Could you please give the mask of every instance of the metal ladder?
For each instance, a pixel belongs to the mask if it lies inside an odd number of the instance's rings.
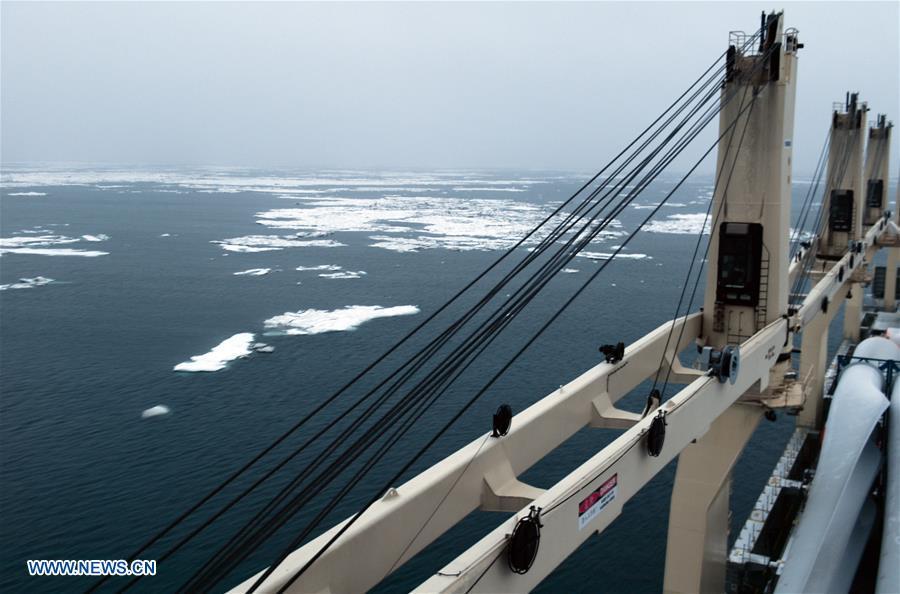
[[[759,299],[755,309],[756,313],[756,331],[760,330],[766,326],[767,322],[768,279],[769,275],[769,266],[770,262],[769,253],[765,246],[763,246],[763,252],[760,263]]]

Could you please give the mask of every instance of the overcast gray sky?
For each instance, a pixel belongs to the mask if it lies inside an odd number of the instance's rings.
[[[900,123],[900,6],[899,2],[729,3],[363,3],[1,3],[2,162],[53,161],[148,164],[213,164],[250,166],[435,168],[478,167],[590,170],[605,162],[724,50],[730,29],[756,30],[761,9],[784,8],[788,26],[798,27],[802,43],[794,139],[797,172],[810,172],[829,124],[831,103],[858,89],[871,108]],[[895,134],[892,174],[900,157]]]

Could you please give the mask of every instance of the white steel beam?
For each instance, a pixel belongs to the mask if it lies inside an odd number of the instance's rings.
[[[664,446],[659,457],[649,457],[645,445],[645,437],[652,419],[650,414],[565,478],[534,500],[531,505],[541,508],[541,539],[535,562],[526,574],[516,574],[507,566],[506,547],[508,539],[518,519],[528,515],[528,509],[521,510],[415,590],[419,592],[483,592],[488,593],[525,592],[531,590],[593,533],[603,531],[621,512],[624,504],[695,439],[706,434],[714,420],[724,413],[740,396],[758,381],[764,390],[769,379],[769,372],[788,337],[788,321],[781,319],[772,323],[741,345],[741,365],[734,384],[719,382],[710,376],[695,380],[662,405],[668,424]],[[615,493],[600,510],[587,512],[581,504],[602,485],[611,485],[614,477]]]
[[[853,273],[865,268],[865,264],[879,248],[877,242],[889,227],[883,219],[870,228],[863,239],[859,253],[847,252],[842,258],[838,260],[809,293],[794,318],[794,329],[798,330],[807,324],[824,309],[840,306],[840,302],[835,298],[844,285],[851,282]]]

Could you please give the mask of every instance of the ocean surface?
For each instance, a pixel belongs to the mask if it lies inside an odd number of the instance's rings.
[[[27,559],[122,559],[245,462],[437,308],[572,193],[589,175],[563,172],[479,171],[395,172],[12,166],[3,168],[0,215],[0,592],[82,591],[93,582],[84,578],[29,578]],[[712,176],[693,176],[580,297],[416,466],[416,473],[490,429],[491,413],[503,402],[520,411],[599,362],[598,345],[636,339],[671,318],[712,189]],[[328,518],[324,529],[350,514],[500,367],[646,216],[678,179],[666,176],[653,183],[582,256],[575,258],[386,458]],[[592,538],[538,588],[543,592],[658,592],[662,586],[669,498],[675,467],[673,462],[633,499],[607,532]],[[175,591],[290,475],[281,472],[249,505],[239,506],[138,584],[136,591]],[[795,419],[780,413],[776,422],[762,422],[734,472],[732,539],[750,510],[792,430]],[[381,584],[379,592],[405,591],[422,582],[500,522],[504,514],[475,512]],[[551,485],[611,441],[619,432],[584,429],[526,473],[523,480],[538,486]],[[233,585],[266,566],[316,509],[304,509],[295,521],[256,551],[223,585]],[[324,411],[300,437],[338,415],[360,392],[355,390]],[[640,411],[648,389],[645,384],[624,400],[623,407]],[[794,190],[797,208],[808,186],[801,179]],[[141,556],[157,559],[171,538]],[[325,447],[316,442],[304,460]],[[511,256],[524,257],[527,245]]]

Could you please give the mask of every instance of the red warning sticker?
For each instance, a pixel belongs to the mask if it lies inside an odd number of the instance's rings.
[[[612,501],[614,500],[617,494],[617,473],[603,483],[593,492],[587,497],[579,503],[578,514],[578,522],[579,530],[583,529],[592,520]]]

